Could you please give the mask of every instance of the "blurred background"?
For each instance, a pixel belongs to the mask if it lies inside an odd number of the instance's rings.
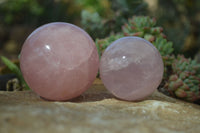
[[[200,0],[127,0],[0,0],[0,55],[3,55],[11,59],[17,59],[24,41],[33,30],[42,25],[51,22],[59,21],[72,23],[81,27],[87,31],[95,41],[96,38],[104,38],[110,34],[119,32],[122,26],[128,19],[134,15],[146,15],[157,18],[158,25],[163,27],[168,40],[174,42],[175,54],[183,54],[188,57],[199,59],[200,57]]]

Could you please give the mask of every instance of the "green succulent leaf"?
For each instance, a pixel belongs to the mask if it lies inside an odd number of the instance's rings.
[[[22,85],[24,85],[26,90],[30,90],[29,86],[27,84],[24,79],[20,70],[18,66],[12,62],[7,58],[3,56],[1,56],[1,59],[4,64],[14,73],[16,74],[16,75],[19,79]]]
[[[199,73],[200,65],[196,61],[189,58],[185,58],[184,56],[180,55],[178,55],[177,58],[174,59],[172,63],[172,73],[174,73],[175,74],[177,78],[169,78],[167,85],[166,85],[168,90],[175,95],[175,97],[191,102],[192,102],[196,101],[200,99],[200,71]],[[173,83],[178,82],[178,80],[182,82],[182,84],[178,86]],[[173,79],[175,80],[172,80]]]

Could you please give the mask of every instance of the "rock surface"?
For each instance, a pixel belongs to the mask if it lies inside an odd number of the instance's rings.
[[[196,133],[200,131],[200,106],[188,103],[168,97],[156,91],[155,93],[143,101],[139,102],[132,102],[122,101],[115,98],[106,90],[100,81],[96,80],[92,87],[81,96],[67,102],[58,102],[46,101],[42,99],[33,92],[29,91],[17,92],[0,92],[0,133],[7,133],[5,132],[14,133],[54,133],[56,132],[63,133],[130,133],[181,133]]]

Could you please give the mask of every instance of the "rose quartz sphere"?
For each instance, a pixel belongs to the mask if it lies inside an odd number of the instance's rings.
[[[112,94],[120,99],[131,101],[137,101],[142,100],[153,93],[159,85],[162,79],[164,67],[163,69],[163,62],[161,56],[156,48],[149,42],[141,38],[137,37],[124,37],[115,41],[110,45],[107,48],[104,52],[101,58],[100,65],[100,75],[103,82],[105,86]]]
[[[50,100],[54,100],[61,101],[70,99],[78,96],[91,86],[92,83],[95,79],[98,71],[99,61],[98,53],[93,40],[91,38],[85,31],[78,27],[74,25],[67,23],[59,22],[54,23],[50,23],[42,26],[35,30],[26,40],[22,48],[20,58],[20,66],[25,80],[31,89],[39,95],[44,98]]]

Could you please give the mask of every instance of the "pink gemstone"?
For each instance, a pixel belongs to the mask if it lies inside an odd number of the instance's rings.
[[[25,80],[31,89],[35,91],[39,95],[44,98],[50,100],[67,100],[78,96],[91,86],[92,83],[95,79],[98,70],[99,60],[98,53],[93,40],[91,38],[85,31],[78,27],[74,25],[67,23],[57,22],[44,25],[35,30],[26,40],[24,44],[21,52],[20,61],[20,66]]]
[[[152,94],[159,85],[162,79],[164,67],[163,69],[163,63],[162,58],[157,49],[149,42],[141,38],[137,37],[124,37],[115,41],[106,49],[101,58],[100,65],[100,75],[103,82],[107,89],[114,95],[119,98],[124,100],[135,101],[141,100]]]

